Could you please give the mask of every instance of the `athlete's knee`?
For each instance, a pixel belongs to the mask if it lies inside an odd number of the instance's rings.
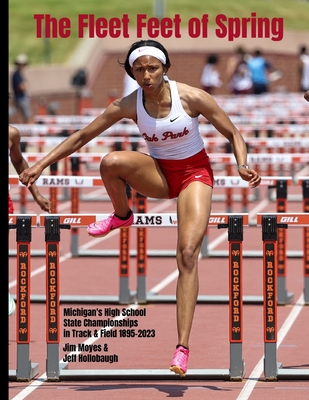
[[[198,258],[198,253],[196,249],[195,249],[191,246],[185,246],[182,248],[177,250],[177,258],[179,265],[180,265],[188,272],[190,272],[196,267]]]
[[[121,166],[121,158],[118,152],[111,152],[104,156],[102,160],[101,159],[100,168],[101,174],[106,173],[107,173],[110,171],[114,171],[118,168],[117,167]]]

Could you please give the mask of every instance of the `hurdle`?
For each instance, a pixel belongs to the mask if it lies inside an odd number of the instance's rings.
[[[35,183],[39,187],[53,188],[51,187],[73,188],[103,187],[101,178],[94,176],[69,176],[63,175],[40,176]],[[76,235],[71,244],[71,252],[74,257],[85,256],[89,257],[93,256],[96,257],[98,256],[119,257],[119,250],[103,251],[85,250],[79,249],[78,242],[78,235]],[[214,176],[214,188],[237,188],[244,189],[249,187],[248,182],[244,181],[238,176]],[[292,177],[270,177],[264,176],[259,186],[278,187],[281,181],[286,181],[288,186],[293,183]],[[207,235],[205,236],[201,251],[202,257],[228,257],[227,251],[208,251]],[[175,257],[175,251],[168,251],[164,252],[156,250],[147,250],[147,256],[154,257],[162,256],[167,257]],[[249,251],[244,251],[243,257],[262,257],[262,252],[258,251]],[[23,186],[19,181],[18,177],[14,175],[9,175],[9,184]],[[300,252],[287,251],[288,257],[301,257],[304,255]],[[33,255],[44,256],[44,252],[36,251],[32,250]],[[220,160],[227,155],[219,156],[217,155],[215,159]],[[129,256],[136,256],[136,251],[132,250]],[[79,157],[93,157],[95,156],[83,155],[79,155]],[[74,205],[78,200],[78,196],[74,198]],[[11,251],[9,255],[15,255]],[[98,156],[101,160],[102,155]]]
[[[277,362],[277,334],[278,330],[277,323],[277,282],[276,278],[277,272],[276,264],[278,263],[277,252],[278,228],[286,229],[290,226],[309,226],[309,214],[305,213],[288,213],[266,214],[261,213],[257,215],[257,225],[262,225],[263,255],[263,285],[264,301],[263,305],[264,325],[264,372],[265,380],[292,379],[309,379],[309,369],[281,368],[282,364]],[[305,282],[305,292],[309,289],[307,280]]]
[[[111,296],[89,296],[71,295],[61,296],[61,303],[73,303],[77,302],[90,303],[105,303],[128,304],[137,302],[141,303],[156,302],[175,302],[177,297],[167,295],[161,296],[155,293],[147,293],[146,287],[147,269],[146,244],[146,235],[145,228],[154,227],[177,227],[177,217],[176,213],[149,214],[139,213],[134,214],[135,221],[131,228],[137,228],[137,243],[138,247],[136,256],[137,264],[137,290],[134,292],[129,290],[128,284],[130,252],[129,254],[130,233],[130,229],[126,228],[120,229],[119,275],[119,295]],[[110,214],[56,214],[52,217],[59,220],[61,225],[70,225],[71,228],[79,228],[86,227],[90,224],[99,220],[107,218]],[[248,225],[248,214],[233,214],[211,213],[209,226],[233,229],[228,226],[230,218],[236,218],[241,217],[243,225]],[[229,295],[216,296],[198,295],[198,303],[229,303]],[[252,304],[260,303],[263,299],[259,296],[244,296],[243,301]],[[30,300],[40,302],[45,302],[45,296],[41,295],[32,295]],[[39,226],[44,227],[48,214],[41,214],[39,217]],[[143,202],[142,196],[139,202]],[[139,207],[145,207],[143,204]],[[229,236],[233,234],[232,231]]]
[[[300,163],[305,163],[309,162],[309,155],[305,153],[281,154],[257,153],[248,155],[248,163],[253,165],[258,164],[267,164],[270,166],[276,163],[287,163],[293,165]],[[242,188],[241,202],[242,200],[242,212],[247,212],[248,204],[248,184],[245,183],[243,187],[236,183],[240,180],[239,176],[235,179],[231,180],[229,184],[225,184],[226,196],[225,194],[226,208],[226,212],[232,212],[232,189]],[[217,164],[223,164],[227,167],[227,172],[230,176],[232,171],[232,166],[235,162],[233,154],[223,153],[210,153],[209,155],[212,163]],[[68,156],[72,161],[78,157],[78,162],[76,166],[79,168],[79,164],[83,162],[86,163],[92,162],[99,163],[105,154],[97,153],[83,153],[79,152]],[[24,155],[28,162],[35,162],[41,159],[44,155],[44,153],[28,153]],[[57,193],[56,184],[50,186],[51,196],[54,200],[53,204],[57,203],[57,198],[54,193]],[[254,200],[258,199],[260,187],[255,189],[255,196]],[[25,193],[25,189],[22,185],[21,194],[24,199],[24,204],[26,198]],[[216,195],[214,192],[213,201],[219,200],[223,196]],[[69,188],[62,183],[58,187],[63,187],[64,191]],[[45,187],[49,187],[45,180]],[[51,173],[56,174],[51,168]],[[64,196],[67,200],[66,191]],[[23,213],[25,213],[25,204],[24,206]],[[218,186],[216,181],[214,186]],[[78,175],[77,173],[73,173],[73,175]],[[40,182],[36,182],[38,186]],[[58,182],[54,180],[53,182]]]
[[[75,214],[78,209],[78,205],[79,197],[76,189],[81,188],[98,187],[102,187],[103,185],[101,178],[93,176],[77,176],[55,175],[45,175],[38,178],[36,182],[37,187],[54,188],[58,187],[75,189],[73,198],[72,199],[72,213]],[[95,250],[88,251],[79,249],[78,242],[78,237],[77,233],[73,236],[73,230],[72,232],[71,252],[74,257],[83,256],[91,257],[104,256],[112,257],[113,256],[119,257],[119,251],[110,251],[106,250],[102,251],[93,251]],[[214,179],[214,186],[220,188],[225,188],[229,187],[234,188],[248,188],[248,182],[243,181],[239,176],[227,176],[229,177],[219,176]],[[148,250],[146,255],[157,257],[161,255],[165,257],[168,256],[175,257],[175,251],[164,252],[156,250]],[[14,175],[9,175],[9,184],[14,185],[23,186],[19,181],[18,177]],[[211,255],[207,250],[206,244],[204,242],[202,249],[202,256]],[[103,155],[95,156],[89,155],[77,155],[80,157],[87,159],[95,157],[99,157],[100,160]],[[36,251],[32,250],[32,255],[40,256],[44,256],[44,252]],[[136,256],[136,251],[132,251],[129,256]],[[15,255],[11,251],[9,255]],[[274,181],[271,177],[271,182],[275,182]],[[71,158],[76,160],[76,157]],[[222,256],[228,256],[226,254]]]
[[[309,154],[303,153],[286,154],[282,153],[277,154],[273,153],[256,153],[254,154],[248,154],[248,163],[251,165],[263,164],[267,165],[280,164],[289,164],[291,165],[309,163]],[[225,153],[209,153],[211,163],[218,164],[224,164],[230,171],[232,164],[235,164],[235,159],[233,154]],[[79,162],[90,163],[88,162],[98,163],[101,161],[105,154],[99,153],[84,153],[78,152],[67,157],[70,158],[78,156]],[[24,156],[28,162],[36,162],[44,157],[44,153],[25,153]],[[231,198],[226,198],[227,204],[226,212],[231,212]],[[243,196],[241,196],[243,204],[243,212],[246,212],[247,203]],[[233,187],[226,186],[227,191],[230,192]],[[213,198],[214,200],[220,200],[215,194]],[[247,189],[248,185],[243,187],[243,190]],[[240,179],[239,174],[236,178]]]
[[[60,231],[61,227],[67,227],[60,216],[50,216],[42,215],[40,219],[40,225],[45,225],[46,257],[46,265],[47,269],[46,278],[46,327],[47,352],[46,373],[47,381],[74,380],[85,380],[94,379],[107,380],[150,379],[175,380],[179,379],[196,380],[216,379],[221,380],[242,381],[245,374],[245,365],[242,355],[243,321],[242,283],[242,222],[243,216],[237,216],[229,217],[228,224],[222,224],[222,228],[229,227],[230,237],[234,242],[231,248],[230,292],[229,315],[230,369],[193,369],[183,378],[168,371],[159,369],[138,370],[67,370],[68,362],[59,363],[60,325],[60,295],[59,290],[60,276],[59,253]],[[170,226],[174,226],[175,222],[171,215],[165,215],[160,222],[160,226],[164,222]],[[145,214],[140,214],[137,219],[145,218]]]
[[[305,286],[304,299],[306,304],[309,304],[309,226],[304,227],[303,235],[304,255],[303,259],[304,265],[304,272]],[[302,185],[303,197],[303,212],[309,213],[309,177],[299,177],[298,183]]]
[[[72,201],[72,211],[78,212],[78,193],[77,188],[84,187],[94,187],[103,185],[102,181],[99,177],[57,176],[47,176],[39,177],[37,181],[37,187],[51,187],[58,186],[67,187],[71,187],[73,192]],[[278,257],[279,257],[278,270],[278,300],[279,304],[286,304],[293,301],[293,293],[288,293],[286,286],[286,261],[287,257],[303,257],[303,251],[286,250],[286,234],[284,229],[279,229],[280,235]],[[261,186],[265,186],[276,189],[277,212],[286,212],[287,191],[287,187],[292,185],[293,181],[292,177],[264,177],[261,182]],[[78,231],[74,225],[72,230],[71,241],[71,252],[73,257],[100,257],[98,256],[116,257],[120,257],[120,250],[83,250],[79,248],[78,241]],[[249,183],[244,181],[238,176],[231,176],[227,177],[215,176],[214,182],[214,186],[224,188],[230,187],[247,188]],[[228,251],[208,250],[208,235],[205,233],[201,249],[201,255],[203,258],[208,257],[228,257]],[[150,257],[175,257],[177,251],[173,250],[154,250],[146,249],[146,255]],[[243,257],[262,257],[262,251],[252,251],[248,250],[243,252]],[[10,176],[10,184],[21,184],[16,176]],[[137,250],[130,250],[128,257],[138,257]],[[129,294],[124,295],[122,291],[123,301],[127,302]],[[37,251],[33,254],[44,256],[44,252]],[[255,297],[250,300],[249,297],[246,301],[261,301]],[[73,213],[72,218],[79,218],[78,214]],[[305,275],[308,276],[308,269],[306,266]],[[72,160],[77,160],[77,157],[72,157]],[[222,157],[217,154],[216,157]],[[223,301],[227,301],[226,297]],[[14,253],[10,252],[10,255]]]
[[[17,255],[17,286],[16,317],[17,366],[16,370],[9,370],[9,381],[29,381],[39,374],[39,363],[32,363],[29,357],[30,345],[30,281],[31,261],[30,254],[31,228],[37,225],[37,215],[16,215],[14,216],[9,216],[9,229],[16,229]]]
[[[264,160],[267,153],[268,156],[267,163],[269,165],[269,156],[275,161],[282,161],[282,154],[288,154],[288,158],[293,157],[293,154],[307,154],[309,147],[309,138],[285,138],[281,137],[277,138],[272,137],[266,138],[253,138],[249,137],[245,139],[249,149],[254,149],[255,158],[261,154]],[[83,148],[87,152],[96,147],[102,147],[102,151],[107,147],[112,148],[115,144],[124,144],[134,146],[145,146],[145,142],[142,138],[131,136],[132,132],[127,132],[123,131],[121,136],[110,137],[111,133],[94,138],[91,142],[87,143]],[[22,136],[21,141],[24,146],[37,146],[37,153],[26,152],[25,157],[29,157],[29,161],[34,161],[44,154],[44,146],[49,147],[55,147],[63,141],[63,137],[57,136],[38,136],[36,137]],[[208,154],[212,156],[218,153],[229,154],[226,150],[228,142],[220,138],[213,138],[203,137],[204,146],[207,150]],[[251,152],[249,152],[250,163],[254,161],[251,157]],[[260,165],[257,162],[256,168]],[[279,128],[282,129],[282,124]],[[280,153],[277,152],[280,148]],[[273,173],[268,174],[273,176]]]
[[[249,153],[247,156],[248,163],[253,165],[258,164],[285,164],[304,164],[308,163],[309,159],[309,154],[305,153]],[[229,153],[209,153],[210,162],[217,163],[235,164],[235,158],[233,154]],[[100,162],[106,153],[93,153],[95,152],[87,153],[78,152],[70,155],[67,157],[79,157],[81,161],[96,162]],[[33,161],[31,162],[37,161],[43,158],[47,154],[38,152],[39,153],[25,153],[24,156],[28,162]]]

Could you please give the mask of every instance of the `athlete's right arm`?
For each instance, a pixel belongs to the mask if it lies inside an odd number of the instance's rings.
[[[47,154],[40,160],[30,168],[24,170],[19,176],[19,180],[25,185],[29,187],[36,181],[41,174],[43,170],[52,164],[74,153],[94,138],[96,137],[122,118],[127,118],[130,113],[126,108],[126,104],[120,100],[116,100],[105,109],[103,113],[99,116],[86,127],[72,134]]]

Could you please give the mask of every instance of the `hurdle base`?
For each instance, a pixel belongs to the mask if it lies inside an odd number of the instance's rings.
[[[283,368],[279,368],[277,376],[277,380],[309,380],[309,369],[301,369]]]
[[[279,295],[278,296],[277,303],[280,307],[280,305],[284,305],[291,304],[294,300],[294,293],[286,293],[286,295],[285,295],[283,300],[281,299]]]
[[[70,295],[60,295],[60,304],[69,304],[73,303],[80,304],[136,304],[136,303],[140,304],[136,297],[136,293],[132,292],[130,294],[130,300],[127,302],[120,302],[119,296],[92,296]],[[148,293],[145,301],[141,302],[142,304],[149,303],[176,303],[176,295],[160,295],[152,293]],[[197,303],[222,304],[229,304],[229,296],[225,295],[200,295],[197,299]],[[243,296],[243,304],[250,304],[254,305],[263,303],[263,296]],[[46,295],[34,295],[36,294],[30,296],[30,303],[46,303]]]
[[[282,365],[282,363],[278,362],[275,360],[270,360],[269,358],[265,357],[264,360],[264,380],[267,381],[277,381],[278,373]],[[275,345],[275,343],[274,343],[265,343],[265,346],[270,345],[268,344]],[[275,346],[270,347],[275,351]],[[268,368],[267,366],[268,363]]]
[[[8,378],[9,381],[20,382],[28,382],[30,381],[39,374],[39,364],[37,363],[31,363],[30,371],[29,372],[29,376],[25,377],[19,377],[17,373],[17,370],[9,370]]]
[[[80,381],[85,380],[108,380],[106,381],[115,380],[182,380],[197,380],[201,381],[206,380],[222,380],[227,381],[231,380],[229,369],[192,369],[183,378],[169,370],[157,369],[112,370],[61,370],[59,377],[59,381],[78,380]]]
[[[218,304],[218,303],[227,304],[229,303],[229,295],[199,295],[197,299],[197,303],[201,303]],[[161,302],[166,303],[176,303],[176,295],[160,295],[148,292],[147,297],[147,303],[157,303]],[[263,304],[263,296],[243,296],[243,303],[248,304]]]
[[[68,304],[72,303],[81,304],[100,304],[104,303],[111,304],[118,304],[120,303],[119,298],[119,296],[97,296],[93,295],[87,296],[88,295],[83,296],[79,295],[60,295],[60,303],[63,304],[68,303]],[[37,295],[33,294],[35,295],[30,295],[30,302],[33,303],[46,303],[46,295]],[[130,304],[128,303],[122,303],[125,304]]]
[[[114,250],[87,250],[79,249],[76,255],[74,256],[81,257],[119,257],[120,255],[120,251],[116,249]],[[166,258],[167,257],[175,257],[176,255],[176,250],[153,250],[149,249],[151,250],[147,250],[147,256],[150,257]],[[137,250],[133,249],[131,249],[129,253],[131,258],[132,257],[137,257]]]
[[[208,258],[206,257],[213,258],[228,258],[229,254],[228,250],[221,250],[223,251],[217,250],[212,250],[207,252],[207,254],[202,254],[202,258]],[[251,250],[244,250],[242,254],[244,259],[245,258],[262,258],[263,256],[263,251],[255,250],[257,251]],[[289,250],[287,252],[287,257],[290,258],[303,258],[305,252],[301,251],[297,251]]]

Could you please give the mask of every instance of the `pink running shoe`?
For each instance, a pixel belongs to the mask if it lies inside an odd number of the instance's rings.
[[[184,377],[187,371],[187,364],[189,356],[189,350],[183,347],[184,346],[180,346],[175,350],[173,359],[171,365],[170,370],[178,374],[182,377]]]
[[[87,227],[87,231],[90,236],[97,237],[103,237],[105,236],[113,230],[119,228],[124,227],[128,227],[132,225],[134,221],[134,217],[132,212],[131,216],[126,220],[122,220],[115,216],[115,213],[112,213],[107,219],[95,222],[91,224]]]

